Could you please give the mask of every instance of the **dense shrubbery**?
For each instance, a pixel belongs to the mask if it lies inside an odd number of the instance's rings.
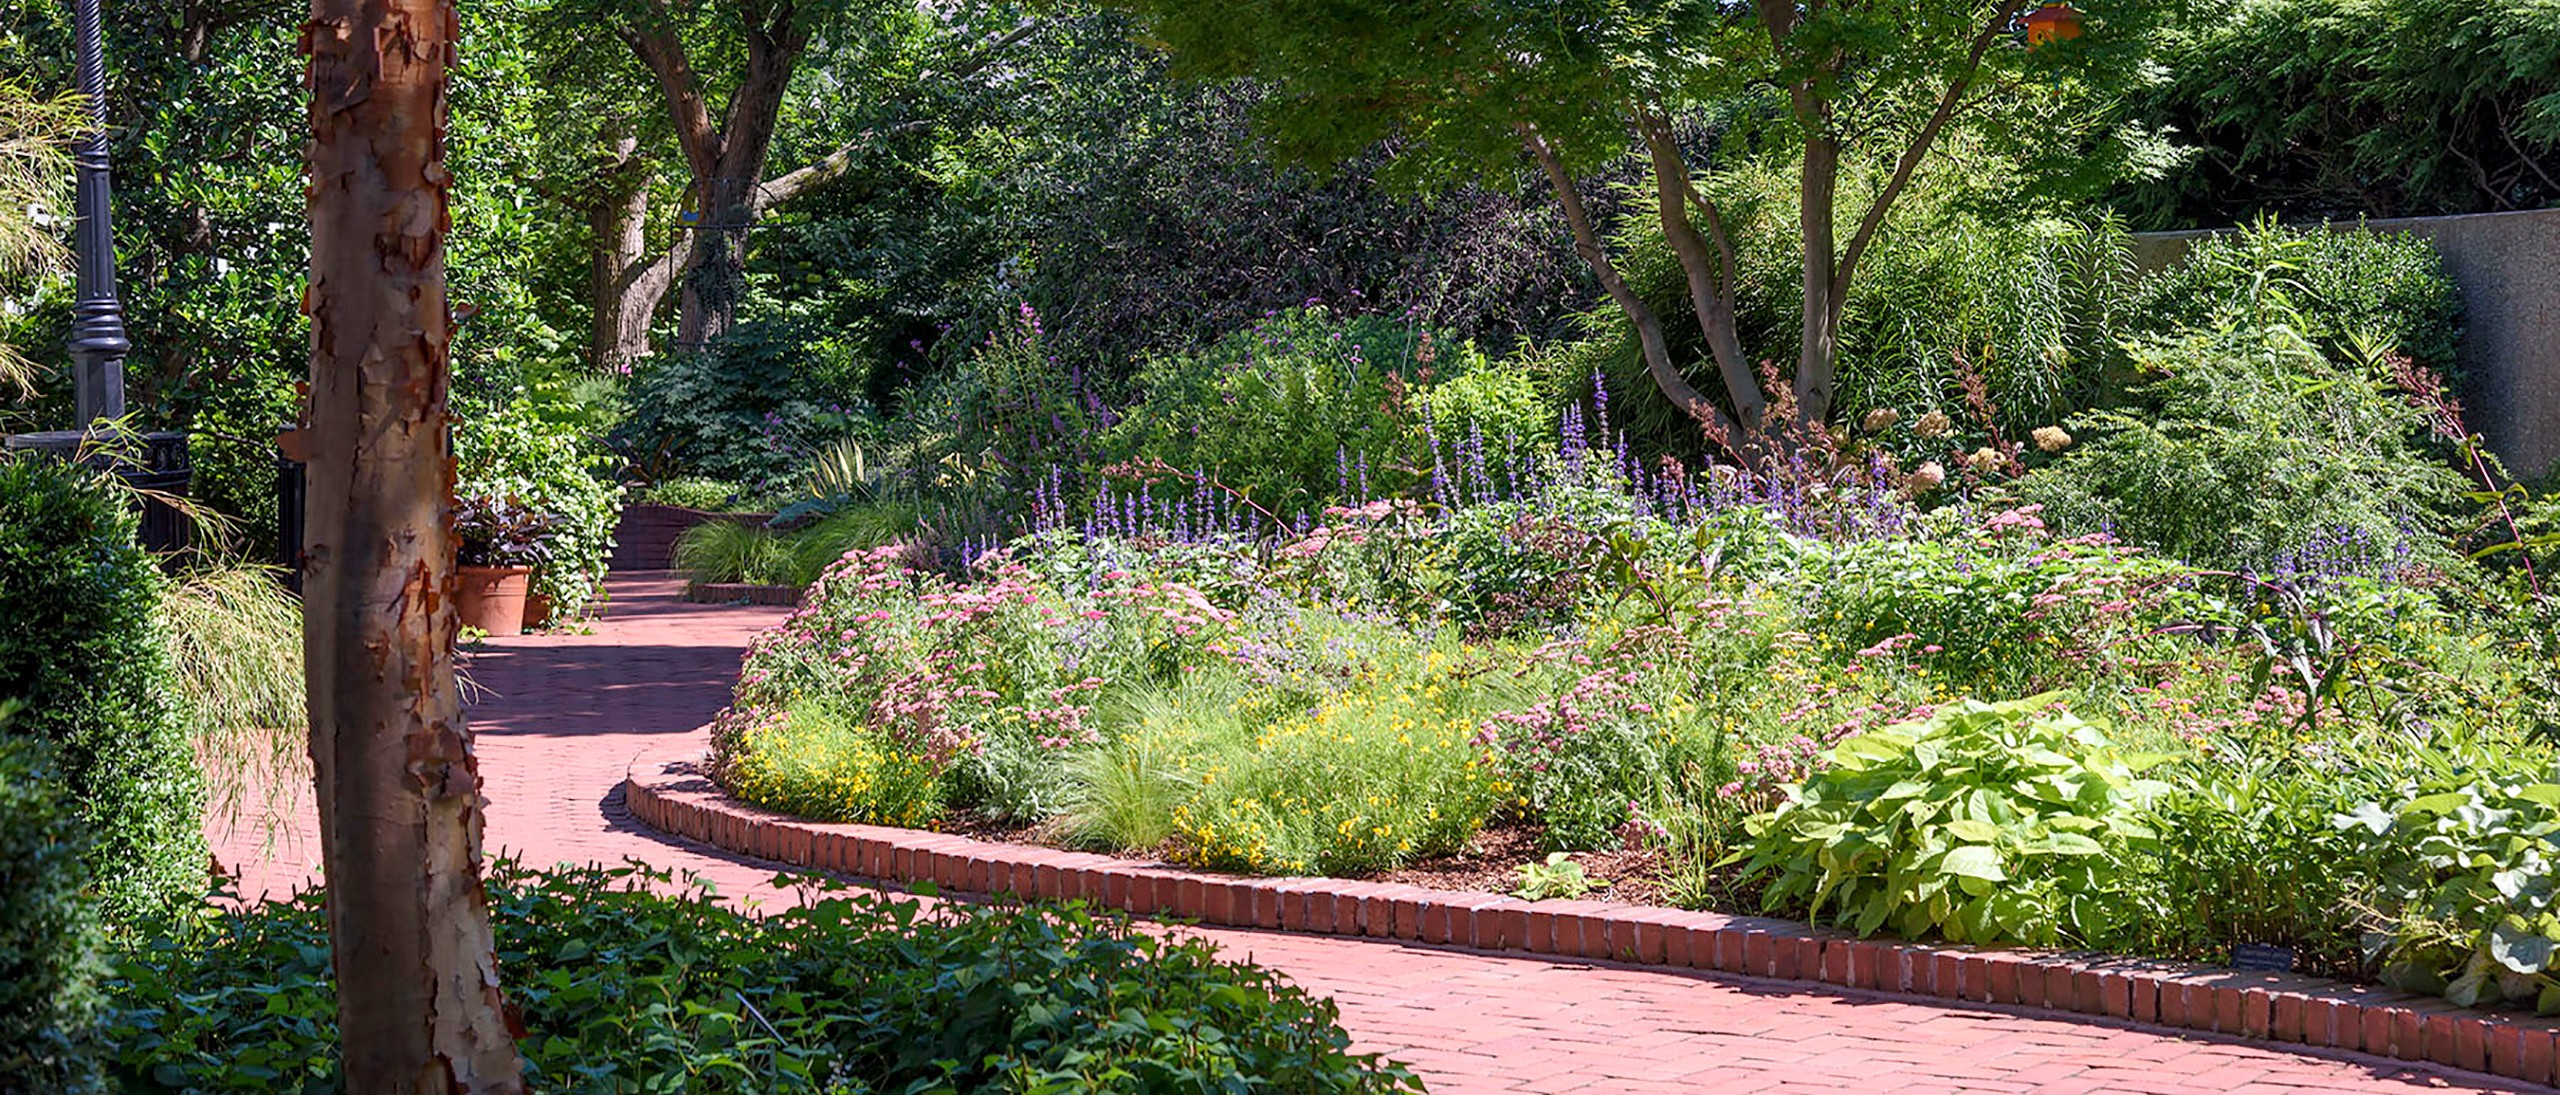
[[[96,914],[84,892],[85,876],[83,827],[46,761],[48,750],[38,741],[0,738],[0,1089],[75,1095],[100,1090],[96,1057],[100,1001],[94,982],[98,971]],[[5,729],[15,704],[0,700],[0,729]]]
[[[1206,942],[1169,942],[1070,910],[944,907],[928,914],[913,904],[834,888],[767,917],[738,913],[697,884],[670,895],[667,877],[593,869],[536,873],[499,863],[488,878],[500,967],[526,1032],[519,1043],[535,1090],[774,1092],[1148,1090],[1348,1092],[1419,1090],[1403,1070],[1349,1052],[1333,1008],[1255,967],[1218,960]],[[325,917],[317,894],[171,925],[116,957],[107,983],[112,1076],[130,1090],[224,1092],[331,1089],[340,1082]]]
[[[630,414],[613,429],[613,447],[627,463],[650,479],[692,475],[739,482],[759,490],[789,476],[813,446],[832,440],[861,418],[862,402],[853,398],[851,412],[818,391],[811,364],[815,354],[805,331],[778,320],[744,326],[699,352],[666,354],[649,360],[632,376],[628,395]]]
[[[2560,82],[2560,51],[2550,8],[2536,0],[2261,0],[2214,11],[2197,22],[2163,58],[2166,77],[2132,105],[2146,123],[2171,127],[2188,150],[2165,174],[2128,181],[2128,205],[2156,228],[2211,226],[2271,211],[2292,216],[2399,217],[2545,208],[2560,200],[2548,166],[2560,148],[2560,103],[2549,95]]]
[[[458,470],[457,497],[466,500],[502,501],[547,517],[549,537],[546,557],[535,573],[532,590],[550,600],[555,618],[573,618],[599,597],[622,501],[623,487],[607,478],[613,461],[587,438],[544,417],[533,407],[509,402],[461,418],[454,427],[454,443]]]
[[[52,743],[55,763],[91,839],[90,873],[109,918],[123,920],[200,893],[208,859],[199,826],[203,785],[192,761],[166,634],[157,618],[165,579],[135,540],[136,519],[99,473],[33,459],[0,459],[0,605],[6,605],[9,625],[0,629],[0,694],[27,704],[7,732]]]
[[[2072,420],[2077,444],[2022,488],[2072,528],[2103,529],[2200,565],[2282,570],[2286,560],[2368,571],[2445,563],[2453,519],[2463,506],[2464,479],[2433,453],[2424,418],[2380,360],[2339,360],[2328,356],[2293,327],[2279,323],[2191,333],[2136,345],[2133,356],[2149,380],[2136,390],[2148,409],[2096,410]]]

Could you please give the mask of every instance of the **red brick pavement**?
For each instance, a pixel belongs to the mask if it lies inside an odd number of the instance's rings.
[[[1865,1094],[1951,1092],[2292,1093],[2539,1090],[2505,1081],[2356,1054],[2295,1052],[2115,1024],[1718,975],[1470,952],[1405,943],[1222,929],[1188,929],[1335,999],[1361,1047],[1408,1062],[1439,1092],[1859,1092]],[[722,703],[746,639],[784,613],[769,607],[683,605],[666,575],[616,575],[608,617],[588,634],[491,640],[467,665],[479,687],[470,713],[489,796],[489,845],[537,863],[638,860],[697,873],[750,902],[787,901],[791,894],[768,885],[777,867],[636,826],[619,801],[619,780],[636,754],[688,740]],[[220,860],[242,872],[245,892],[280,891],[310,879],[316,858],[305,797],[266,842],[256,830],[215,833]]]

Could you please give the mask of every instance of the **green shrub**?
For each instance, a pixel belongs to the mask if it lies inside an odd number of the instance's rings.
[[[2353,802],[2378,769],[2352,763],[2333,748],[2280,743],[2271,758],[2234,756],[2226,749],[2161,774],[2176,788],[2153,804],[2150,825],[2160,836],[2126,880],[2127,899],[2143,909],[2102,944],[2138,953],[2223,961],[2237,942],[2287,947],[2297,951],[2296,969],[2349,976],[2362,969],[2361,914],[2371,901],[2367,859],[2351,834],[2341,832],[2332,819]]]
[[[99,1090],[97,1030],[100,1001],[95,988],[98,961],[95,916],[84,893],[84,831],[43,760],[43,744],[23,739],[0,739],[0,1090],[73,1094]],[[11,705],[0,703],[0,727],[6,724]]]
[[[2387,798],[2365,801],[2337,819],[2340,826],[2366,839],[2385,867],[2383,908],[2392,928],[2381,951],[2385,981],[2410,991],[2438,993],[2460,1006],[2505,1000],[2531,1001],[2541,1014],[2560,1014],[2560,882],[2560,774],[2545,766],[2527,773],[2520,765],[2470,762],[2430,772]]]
[[[190,752],[166,635],[157,621],[165,580],[135,540],[136,521],[119,493],[85,469],[25,458],[0,461],[0,620],[0,696],[15,696],[27,704],[8,732],[52,743],[55,764],[92,840],[89,871],[109,919],[117,921],[203,892],[208,854],[200,829],[203,787]]]
[[[830,702],[810,701],[794,705],[775,720],[744,733],[726,763],[730,788],[745,801],[817,820],[917,827],[929,825],[942,814],[941,763],[910,751],[852,719]]]
[[[2560,151],[2560,48],[2555,48],[2551,8],[2538,0],[2254,0],[2199,12],[2176,49],[2159,54],[2164,74],[2130,105],[2140,125],[2165,128],[2193,151],[2167,160],[2168,170],[2128,179],[2127,207],[2140,209],[2156,228],[2182,228],[2273,212],[2287,216],[2427,216],[2547,208],[2560,203],[2560,188],[2548,166]]]
[[[2129,239],[2118,222],[1984,216],[1966,188],[1981,182],[1923,173],[1862,261],[1839,328],[1836,423],[1855,423],[1870,408],[1893,408],[1910,417],[1936,408],[1966,420],[1961,381],[1967,371],[1982,382],[2002,428],[2014,438],[2089,404],[2115,360],[2133,270]],[[1793,180],[1780,174],[1748,166],[1712,181],[1736,238],[1740,293],[1736,321],[1745,347],[1794,346],[1801,330],[1801,257]],[[1555,373],[1569,396],[1584,393],[1595,369],[1607,377],[1613,420],[1639,443],[1685,456],[1697,450],[1696,426],[1647,377],[1631,328],[1606,302],[1584,320],[1595,336],[1568,349]],[[1704,390],[1721,394],[1710,352],[1691,313],[1684,274],[1652,218],[1636,218],[1619,245],[1628,282],[1661,316],[1674,353]],[[1971,156],[1975,164],[1998,164],[2000,156]]]
[[[627,388],[630,413],[612,432],[612,445],[634,469],[649,477],[704,476],[740,483],[758,491],[787,480],[808,450],[839,435],[866,414],[831,405],[807,374],[816,354],[803,332],[784,322],[767,321],[744,324],[697,352],[660,355],[645,360]]]
[[[1166,941],[1075,910],[948,907],[926,916],[910,903],[813,882],[815,901],[763,915],[740,914],[691,880],[678,891],[665,875],[590,868],[538,874],[501,861],[488,879],[501,975],[527,1032],[520,1043],[533,1090],[736,1092],[1040,1092],[1093,1090],[1347,1092],[1419,1091],[1405,1069],[1351,1053],[1332,1006],[1256,967],[1220,960],[1206,941]],[[160,935],[118,958],[109,984],[114,1078],[136,1091],[260,1092],[335,1089],[340,1082],[326,921],[314,891]]]
[[[2072,421],[2079,443],[2022,482],[2020,492],[2047,507],[2047,519],[2080,533],[2108,529],[2121,539],[2203,566],[2272,570],[2284,559],[2326,554],[2316,544],[2343,542],[2365,558],[2328,560],[2368,569],[2450,564],[2445,537],[2466,484],[2430,447],[2421,414],[2391,384],[2381,363],[2330,358],[2287,318],[2289,310],[2274,302],[2267,322],[2187,333],[2134,345],[2134,359],[2150,380],[2137,390],[2140,408],[2092,411]]]
[[[458,468],[457,494],[513,499],[553,519],[549,558],[534,575],[532,591],[550,598],[555,618],[575,618],[600,596],[622,502],[623,487],[605,478],[613,459],[568,426],[546,420],[526,405],[509,404],[457,421],[453,436]]]
[[[1831,751],[1829,767],[1791,788],[1778,810],[1750,821],[1747,876],[1768,878],[1764,901],[1770,909],[1799,909],[1868,935],[1886,926],[1913,940],[1937,931],[1953,942],[2050,944],[2104,938],[2128,912],[2111,899],[2127,853],[2148,847],[2157,837],[2141,820],[2147,804],[2169,788],[2140,774],[2166,758],[2125,754],[2096,727],[2053,707],[2051,696],[1992,704],[1968,700],[1942,709],[1925,721],[1892,726],[1849,739]]]
[[[1104,445],[1115,460],[1158,461],[1179,472],[1205,472],[1282,516],[1312,512],[1331,501],[1354,502],[1365,470],[1371,498],[1405,494],[1428,483],[1434,457],[1421,404],[1428,379],[1459,377],[1483,363],[1473,348],[1422,328],[1378,316],[1337,317],[1321,308],[1287,311],[1203,350],[1153,359],[1143,366],[1136,381],[1140,403],[1107,434]],[[1478,431],[1515,428],[1535,412],[1510,405],[1499,384],[1488,381],[1452,400],[1451,416],[1464,430],[1463,408],[1483,412]],[[1440,438],[1440,459],[1454,471],[1466,433]],[[1495,432],[1485,442],[1500,447],[1507,439]]]
[[[2166,336],[2217,326],[2286,322],[2333,360],[2353,360],[2358,339],[2401,353],[2460,387],[2456,352],[2464,314],[2458,287],[2444,271],[2439,256],[2424,239],[2403,233],[2284,228],[2263,220],[2240,230],[2197,239],[2176,264],[2142,278],[2128,306],[2134,335]]]
[[[651,484],[641,492],[641,500],[653,504],[709,511],[719,511],[728,508],[745,488],[734,481],[688,476],[668,479]]]
[[[2063,544],[2013,531],[1989,533],[1981,540],[1877,541],[1849,545],[1815,557],[1803,573],[1809,620],[1845,651],[1875,651],[1874,657],[1919,664],[1963,691],[2017,695],[2068,686],[2091,674],[2094,657],[2120,645],[2162,645],[2146,638],[2169,621],[2156,593],[2186,575],[2182,567],[2107,545]],[[1988,523],[2022,529],[2041,518],[2023,509],[1993,516]]]

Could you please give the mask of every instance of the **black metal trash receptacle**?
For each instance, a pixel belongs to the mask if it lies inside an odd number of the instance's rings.
[[[75,461],[115,474],[142,493],[139,541],[147,549],[168,559],[193,546],[194,523],[168,500],[186,498],[193,472],[185,433],[162,431],[103,441],[81,431],[50,431],[7,436],[4,448],[66,462]]]

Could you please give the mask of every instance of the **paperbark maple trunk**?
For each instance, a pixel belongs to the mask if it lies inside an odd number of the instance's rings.
[[[303,34],[311,96],[308,203],[312,256],[306,303],[312,330],[308,416],[290,447],[309,464],[304,583],[308,704],[340,1036],[347,1090],[368,1093],[522,1092],[523,1080],[498,976],[479,864],[483,799],[451,661],[456,630],[450,506],[455,471],[448,432],[449,320],[445,281],[448,177],[444,166],[445,95],[457,34],[453,0],[313,0]]]

